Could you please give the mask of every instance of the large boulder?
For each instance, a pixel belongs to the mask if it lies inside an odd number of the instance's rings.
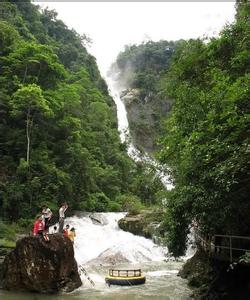
[[[163,218],[163,212],[161,211],[147,211],[145,210],[136,215],[129,214],[127,215],[123,218],[118,221],[118,225],[122,230],[130,232],[136,235],[142,236],[146,238],[154,239],[156,243],[159,237],[159,244],[160,242],[160,235],[161,237],[160,228],[161,221]]]
[[[55,293],[59,291],[71,292],[82,284],[78,271],[78,267],[74,257],[74,250],[71,241],[66,237],[59,233],[57,234],[49,235],[50,241],[46,242],[42,237],[34,236],[25,237],[17,241],[16,248],[6,256],[2,266],[1,282],[2,288],[10,290],[30,291],[46,293]]]
[[[108,220],[107,219],[103,214],[99,213],[91,213],[89,216],[89,217],[93,223],[93,224],[98,225],[106,225],[108,224]]]
[[[125,263],[128,263],[129,261],[122,252],[113,248],[109,248],[104,251],[97,257],[89,261],[87,264],[93,266],[99,265],[103,266],[107,266]]]

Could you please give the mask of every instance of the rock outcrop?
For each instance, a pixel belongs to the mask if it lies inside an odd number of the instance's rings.
[[[148,153],[154,153],[157,149],[157,139],[159,135],[161,126],[161,120],[165,119],[171,109],[171,101],[168,99],[161,99],[157,96],[152,93],[150,93],[145,96],[140,89],[130,88],[131,89],[124,90],[121,94],[121,99],[124,103],[126,108],[130,131],[131,137],[134,145],[139,149],[143,150]]]
[[[128,215],[118,221],[118,225],[122,230],[130,232],[136,235],[142,236],[146,238],[155,239],[156,239],[161,236],[160,227],[160,223],[163,218],[162,213],[163,215],[163,212],[153,211],[142,211],[142,212],[136,215]]]
[[[86,264],[93,266],[98,265],[107,266],[119,264],[128,263],[129,261],[124,255],[121,251],[117,251],[113,248],[109,248],[101,253],[98,257],[91,260]]]
[[[193,257],[187,261],[178,275],[188,280],[189,286],[193,288],[193,298],[198,300],[203,299],[234,299],[241,300],[250,299],[250,266],[238,263],[239,264],[232,264],[228,261],[219,260],[209,256],[200,248]]]
[[[107,225],[108,223],[107,218],[103,215],[99,213],[91,213],[89,216],[89,217],[94,224],[97,225]]]
[[[1,283],[2,288],[10,290],[27,291],[46,293],[55,293],[61,291],[70,292],[82,285],[78,271],[77,264],[74,257],[74,250],[71,241],[66,237],[59,233],[57,234],[49,235],[51,241],[47,242],[41,237],[32,237],[34,236],[25,237],[17,241],[15,249],[6,256],[2,266]]]

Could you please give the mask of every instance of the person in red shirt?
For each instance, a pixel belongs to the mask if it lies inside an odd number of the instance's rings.
[[[37,218],[34,224],[33,230],[33,234],[34,236],[38,234],[42,235],[45,228],[45,224],[43,220],[43,218],[44,217],[41,216],[37,217]]]
[[[33,230],[33,234],[34,236],[38,235],[42,236],[45,240],[45,241],[49,241],[49,238],[46,232],[45,231],[45,224],[43,216],[39,216],[36,220],[34,224]]]

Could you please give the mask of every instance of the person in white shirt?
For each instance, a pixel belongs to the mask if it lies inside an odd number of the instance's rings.
[[[62,233],[63,233],[64,221],[65,215],[65,211],[66,211],[68,207],[67,203],[63,203],[60,208],[59,211],[59,232]]]
[[[45,232],[48,232],[49,226],[49,222],[53,214],[49,207],[47,205],[43,205],[42,208],[42,215],[44,219],[45,225]]]

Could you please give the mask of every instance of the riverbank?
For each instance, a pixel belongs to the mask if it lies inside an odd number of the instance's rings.
[[[203,250],[199,249],[193,257],[186,262],[179,274],[183,278],[188,279],[188,285],[194,290],[193,295],[194,299],[200,300],[203,299],[209,299],[213,300],[220,299],[232,299],[243,300],[250,299],[250,266],[242,264],[230,264],[230,262],[221,261],[216,259],[210,258]]]

